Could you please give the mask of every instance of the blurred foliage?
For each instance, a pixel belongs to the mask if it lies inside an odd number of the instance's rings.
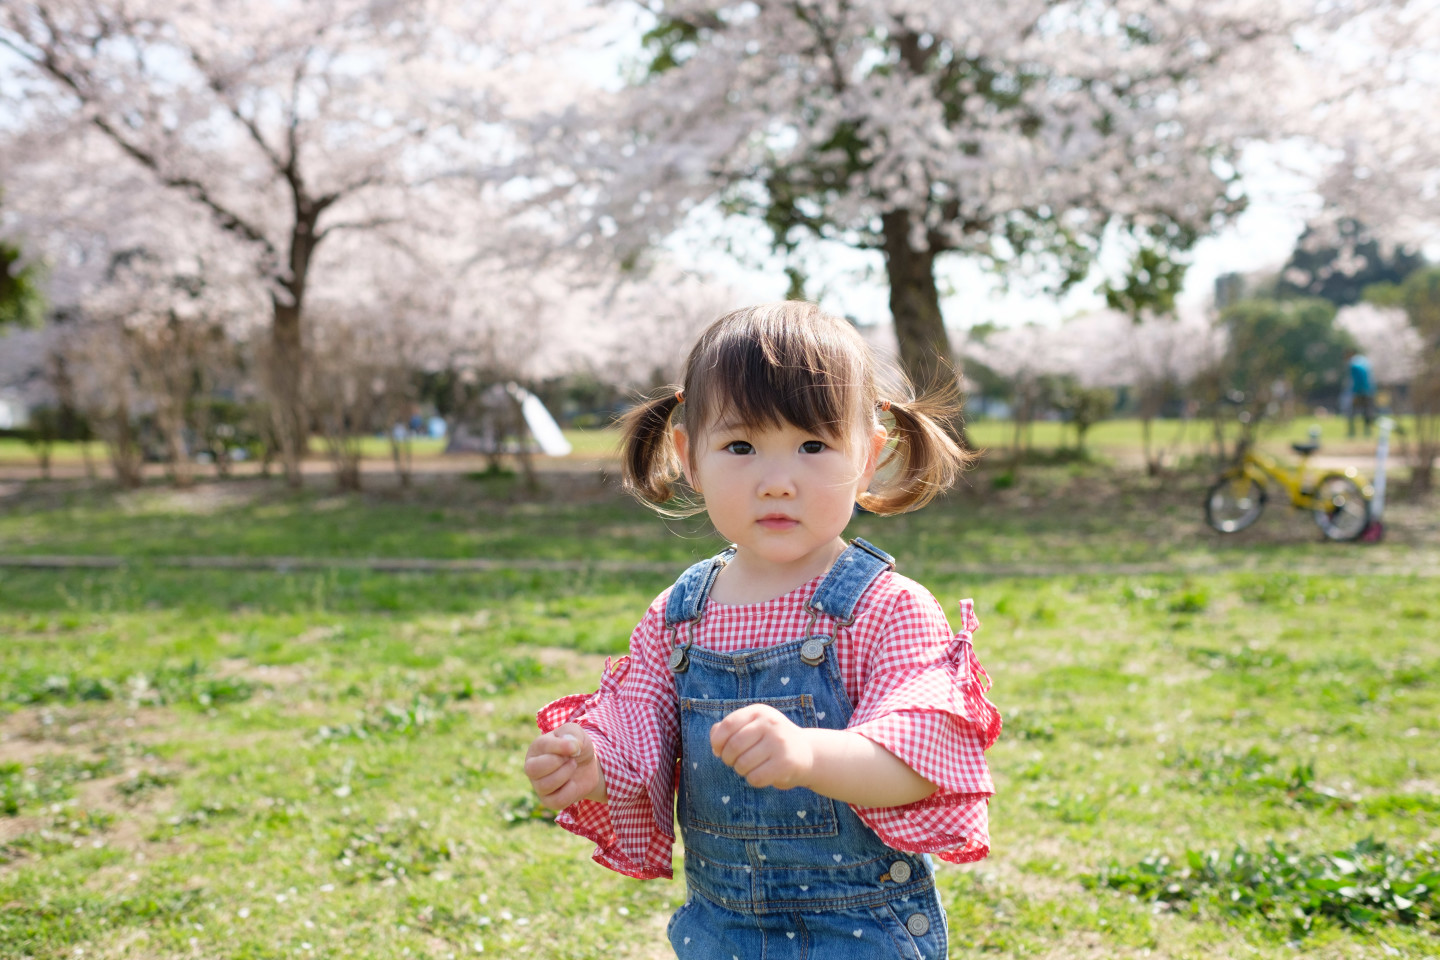
[[[1321,298],[1286,300],[1253,299],[1240,301],[1223,311],[1221,321],[1231,336],[1224,364],[1228,390],[1248,411],[1251,423],[1277,412],[1273,405],[1295,399],[1310,402],[1332,402],[1339,390],[1346,349],[1354,346],[1353,337],[1335,324],[1335,306]]]
[[[1338,224],[1339,244],[1316,246],[1313,242],[1315,231],[1309,228],[1301,235],[1291,256],[1281,271],[1275,285],[1275,296],[1285,299],[1319,297],[1339,307],[1355,304],[1366,298],[1366,288],[1378,284],[1399,284],[1409,275],[1427,264],[1422,254],[1404,247],[1396,247],[1388,255],[1361,222],[1347,218]]]
[[[1057,407],[1076,429],[1076,449],[1083,452],[1085,448],[1085,436],[1092,426],[1109,416],[1115,408],[1116,398],[1113,389],[1102,387],[1086,387],[1068,378],[1059,387],[1055,402]]]
[[[1412,325],[1432,347],[1440,337],[1440,266],[1412,272],[1400,286],[1400,303],[1404,308]]]
[[[0,241],[0,331],[9,326],[37,326],[43,318],[45,305],[39,286],[38,266],[32,265],[21,267],[23,251],[15,245]]]
[[[44,302],[38,286],[37,268],[33,265],[20,267],[22,251],[15,246],[0,242],[0,329],[10,326],[34,326],[39,324],[43,316]]]
[[[1133,257],[1126,274],[1118,284],[1104,283],[1100,290],[1110,308],[1124,313],[1139,323],[1145,314],[1164,315],[1174,312],[1176,296],[1182,287],[1188,264],[1182,259],[1187,246],[1173,248],[1154,243],[1141,247]],[[1190,244],[1194,241],[1193,232],[1187,238]]]

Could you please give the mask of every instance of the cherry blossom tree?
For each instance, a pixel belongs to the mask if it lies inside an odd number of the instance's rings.
[[[1339,309],[1335,320],[1336,326],[1349,333],[1370,362],[1372,375],[1376,384],[1394,387],[1407,384],[1421,371],[1424,343],[1420,334],[1411,324],[1404,309],[1397,307],[1381,307],[1366,302]]]
[[[1309,119],[1308,135],[1320,147],[1329,147],[1336,158],[1319,184],[1327,215],[1317,221],[1314,231],[1317,241],[1355,248],[1354,237],[1347,237],[1343,228],[1349,218],[1365,222],[1368,232],[1393,247],[1401,244],[1417,250],[1440,242],[1440,142],[1432,135],[1433,105],[1440,97],[1440,8],[1436,4],[1393,1],[1363,4],[1343,42],[1319,45],[1313,54],[1323,69],[1315,72],[1325,80],[1319,107]]]
[[[1038,324],[1027,324],[987,331],[981,338],[973,336],[964,343],[964,352],[1007,382],[1010,388],[1011,416],[1014,426],[1011,454],[1013,463],[1018,465],[1023,445],[1028,446],[1027,429],[1053,398],[1055,380],[1083,366],[1083,357],[1074,338],[1066,336],[1058,329]]]
[[[244,245],[203,218],[197,218],[182,198],[162,188],[134,165],[114,162],[105,142],[93,134],[55,139],[42,158],[6,169],[12,189],[1,228],[24,239],[24,248],[43,269],[55,343],[49,365],[53,388],[93,414],[122,483],[139,482],[137,455],[134,451],[139,417],[150,418],[163,439],[173,479],[183,485],[192,481],[192,439],[205,430],[195,415],[205,410],[200,402],[218,378],[233,379],[233,348],[262,326],[267,306],[264,288],[256,283]]]
[[[426,0],[325,0],[313,3],[139,0],[121,5],[98,0],[19,0],[0,5],[0,43],[19,62],[16,84],[27,106],[20,116],[32,137],[29,159],[44,164],[52,146],[68,135],[107,147],[104,162],[124,164],[182,200],[243,248],[255,282],[269,299],[270,391],[287,477],[297,484],[307,428],[301,397],[305,308],[323,252],[337,234],[359,233],[378,246],[377,234],[411,216],[415,185],[473,159],[476,127],[495,117],[496,77],[524,26],[534,25],[534,11],[498,0],[443,4]]]
[[[597,105],[559,155],[552,185],[590,201],[578,240],[613,244],[628,261],[709,205],[762,218],[782,253],[816,241],[870,251],[883,262],[902,365],[919,384],[950,377],[951,349],[940,311],[936,269],[947,256],[975,257],[1010,270],[1050,275],[1063,285],[1084,275],[1108,225],[1116,224],[1181,249],[1240,207],[1233,160],[1244,137],[1264,134],[1291,58],[1293,31],[1313,11],[1309,3],[1236,0],[1170,4],[1125,0],[1033,0],[1001,4],[964,0],[920,4],[881,0],[769,0],[741,3],[666,0],[655,3],[639,81]]]
[[[1134,391],[1143,418],[1158,418],[1165,400],[1184,398],[1198,381],[1221,361],[1225,353],[1226,333],[1201,310],[1183,308],[1165,316],[1147,316],[1141,324],[1120,311],[1102,310],[1077,316],[1056,327],[1034,324],[993,330],[965,341],[964,353],[1008,381],[1013,390],[1015,429],[1013,448],[1018,452],[1028,424],[1048,405],[1065,405],[1067,390],[1097,393],[1126,387]],[[1158,472],[1180,441],[1180,431],[1164,449],[1155,444],[1148,428],[1144,431],[1147,465],[1154,464],[1151,473]]]

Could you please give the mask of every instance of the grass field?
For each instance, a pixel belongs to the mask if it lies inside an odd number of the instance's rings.
[[[1334,416],[1264,424],[1262,434],[1268,447],[1286,454],[1288,442],[1305,440],[1311,427],[1319,428],[1325,452],[1368,456],[1374,453],[1374,439],[1361,436],[1348,438],[1346,420]],[[1108,456],[1136,457],[1143,448],[1141,423],[1132,419],[1114,419],[1098,423],[1087,433],[1086,446]],[[1213,433],[1209,421],[1159,421],[1154,422],[1153,443],[1182,457],[1206,451]],[[595,430],[565,430],[565,434],[573,448],[574,459],[599,459],[615,457],[619,433],[612,429]],[[977,418],[966,425],[972,444],[998,455],[1010,450],[1015,438],[1012,422]],[[1041,421],[1028,426],[1027,444],[1042,450],[1075,446],[1075,433],[1071,425],[1057,421]],[[20,440],[0,437],[0,465],[32,465],[37,462],[35,449]],[[59,443],[52,448],[53,463],[76,465],[85,459],[80,443]],[[381,436],[362,439],[363,458],[388,461],[391,455],[388,441]],[[418,458],[436,456],[444,450],[445,440],[423,438],[412,442],[412,454]],[[103,471],[106,458],[104,445],[94,441],[87,446],[90,457]],[[321,456],[325,447],[318,438],[313,443],[314,455]],[[1409,418],[1399,418],[1401,431],[1413,428]]]
[[[701,520],[660,522],[589,476],[551,477],[537,499],[501,478],[423,477],[415,488],[342,496],[254,481],[119,493],[78,485],[23,484],[0,502],[0,555],[103,554],[129,558],[120,569],[0,570],[0,957],[545,957],[665,957],[664,920],[684,896],[681,882],[632,882],[588,862],[589,844],[562,832],[535,809],[519,767],[537,706],[593,685],[606,656],[619,655],[642,608],[681,565],[716,548]],[[1004,491],[982,470],[963,491],[908,518],[859,517],[852,530],[888,548],[948,606],[973,595],[984,627],[976,638],[1007,727],[990,757],[997,781],[989,861],[939,873],[955,957],[1431,957],[1440,955],[1435,887],[1440,879],[1440,538],[1432,505],[1397,503],[1387,543],[1371,548],[1322,544],[1306,517],[1274,511],[1233,541],[1205,533],[1198,522],[1199,479],[1158,483],[1090,464],[1031,469]],[[278,572],[170,569],[166,557],[200,555],[552,559],[574,568],[398,575],[346,568]],[[634,563],[630,570],[597,569],[594,558]]]

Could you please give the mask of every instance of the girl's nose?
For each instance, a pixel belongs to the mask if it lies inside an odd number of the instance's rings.
[[[796,492],[793,476],[789,471],[780,469],[773,469],[765,472],[761,478],[758,492],[761,497],[770,498],[792,498]]]

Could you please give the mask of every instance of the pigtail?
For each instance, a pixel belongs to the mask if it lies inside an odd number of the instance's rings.
[[[896,514],[918,509],[951,486],[961,473],[975,458],[974,454],[963,449],[954,436],[951,425],[958,414],[958,396],[942,393],[907,401],[882,401],[882,418],[888,412],[894,446],[883,461],[871,490],[858,497],[860,505],[871,512],[882,515]]]
[[[680,460],[671,435],[671,418],[680,403],[681,394],[674,387],[637,405],[621,416],[619,423],[622,431],[621,452],[624,488],[641,501],[657,508],[676,497],[674,482],[681,477]]]

